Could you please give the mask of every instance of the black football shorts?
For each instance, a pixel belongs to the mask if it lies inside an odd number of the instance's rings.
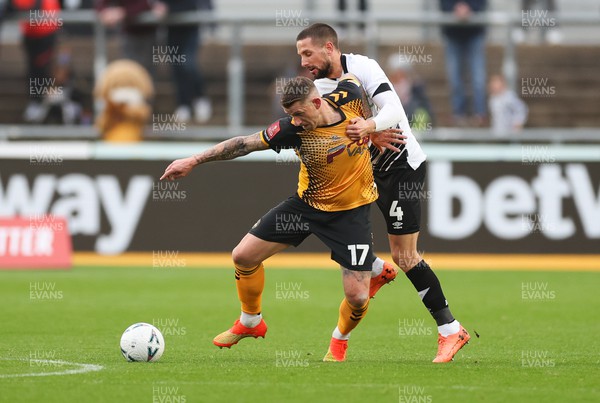
[[[417,233],[420,229],[421,207],[421,202],[428,199],[428,192],[425,188],[426,164],[426,160],[414,171],[409,165],[405,168],[386,172],[374,172],[374,178],[378,188],[379,196],[377,204],[384,216],[387,226],[388,234],[395,235],[399,235]]]
[[[331,259],[347,269],[358,271],[371,271],[373,259],[371,226],[370,217],[370,205],[361,206],[350,210],[333,212],[322,211],[312,207],[294,195],[267,212],[252,228],[249,232],[262,240],[297,246],[303,242],[309,235],[314,234],[331,250]]]

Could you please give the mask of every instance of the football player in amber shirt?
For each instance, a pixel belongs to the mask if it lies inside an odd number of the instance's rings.
[[[366,313],[369,301],[370,273],[373,259],[369,211],[370,203],[377,199],[377,191],[374,184],[367,138],[354,141],[345,135],[345,129],[351,119],[364,118],[361,87],[357,79],[350,75],[344,77],[333,92],[320,97],[312,81],[304,77],[293,79],[283,89],[282,106],[289,116],[270,125],[267,129],[249,136],[232,138],[192,157],[174,161],[165,171],[161,179],[173,180],[185,176],[197,165],[212,161],[232,159],[256,151],[271,148],[278,152],[285,148],[294,149],[301,161],[298,189],[296,193],[266,213],[233,250],[236,282],[242,313],[231,328],[216,336],[212,343],[220,347],[230,347],[246,337],[264,337],[268,328],[262,318],[261,298],[264,286],[264,260],[292,245],[297,246],[312,233],[331,249],[331,258],[341,266],[345,297],[340,306],[338,323],[323,361],[344,361],[350,332],[355,328]],[[381,145],[396,148],[391,144],[400,138],[399,130],[391,130],[372,140]]]

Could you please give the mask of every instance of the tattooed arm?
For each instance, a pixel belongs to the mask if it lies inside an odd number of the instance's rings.
[[[195,166],[212,161],[225,160],[229,160],[246,155],[252,152],[266,149],[269,147],[260,139],[260,133],[258,132],[248,136],[240,136],[232,138],[222,142],[199,154],[186,158],[175,160],[167,167],[160,179],[174,180],[186,176]]]

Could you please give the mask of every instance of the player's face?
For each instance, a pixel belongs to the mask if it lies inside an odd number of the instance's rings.
[[[293,117],[293,125],[300,126],[305,130],[309,131],[317,128],[319,119],[319,111],[316,104],[320,104],[320,98],[315,98],[317,99],[308,100],[304,102],[296,102],[288,108],[284,108],[285,113],[286,113]]]
[[[305,38],[297,42],[297,52],[301,59],[301,66],[308,69],[315,79],[326,78],[332,74],[332,65],[330,48],[327,44],[320,46],[314,42],[312,38]]]

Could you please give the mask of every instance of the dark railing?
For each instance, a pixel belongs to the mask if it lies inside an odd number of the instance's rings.
[[[520,13],[500,12],[488,12],[473,16],[466,22],[457,20],[453,15],[430,10],[418,12],[403,12],[399,10],[391,10],[385,13],[373,12],[362,13],[350,12],[344,14],[316,12],[308,11],[302,16],[310,21],[319,21],[329,23],[353,23],[360,22],[365,24],[364,37],[366,55],[376,59],[378,46],[378,28],[399,25],[421,27],[430,27],[442,25],[482,24],[505,29],[502,71],[512,87],[516,86],[517,68],[515,46],[511,33],[513,28],[521,26],[523,17]],[[227,132],[229,136],[249,132],[244,125],[244,94],[245,90],[243,49],[244,43],[244,29],[249,26],[273,26],[275,19],[274,14],[257,13],[213,12],[199,11],[172,14],[160,21],[151,13],[143,13],[138,19],[138,24],[157,24],[176,25],[215,24],[228,27],[230,31],[229,59],[227,64],[228,102],[228,115],[226,131],[222,126],[212,131],[208,128],[196,129],[202,132],[212,132],[214,138],[222,138],[221,132]],[[94,76],[97,77],[107,64],[107,29],[101,24],[94,10],[82,10],[78,11],[64,11],[59,15],[64,24],[92,25],[94,29]],[[545,18],[556,18],[562,26],[575,25],[579,26],[584,25],[598,26],[600,20],[597,13],[573,12],[562,12],[558,14],[547,14]],[[25,126],[21,129],[12,125],[0,125],[0,138],[14,137],[15,133],[24,136],[33,131],[33,126]],[[205,137],[199,133],[194,135],[194,129],[190,128],[191,137]],[[28,14],[14,15],[10,18],[28,18]],[[54,131],[45,126],[49,133]]]

